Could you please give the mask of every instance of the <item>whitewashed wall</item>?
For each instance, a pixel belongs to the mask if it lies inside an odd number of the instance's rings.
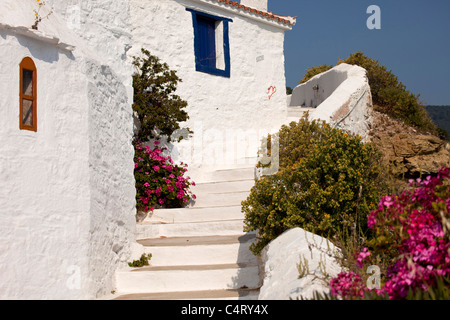
[[[93,52],[94,47],[64,26],[64,20],[59,18],[57,12],[41,24],[38,32],[22,36],[23,27],[32,26],[32,8],[21,1],[5,0],[8,16],[0,14],[0,128],[0,277],[0,299],[89,299],[108,294],[114,287],[114,271],[129,258],[131,247],[135,240],[135,202],[133,150],[131,143],[133,124],[130,95],[131,68],[124,63],[109,67],[102,54]],[[38,79],[38,132],[19,131],[19,64],[24,56],[31,56],[36,64]],[[57,35],[76,47],[73,52],[61,49],[57,44],[48,42],[50,35]],[[124,48],[111,51],[111,55],[123,56]],[[116,16],[127,15],[117,6]],[[103,4],[109,8],[112,2],[122,3],[122,1],[110,1]],[[31,11],[31,19],[25,14],[26,10]],[[90,40],[100,43],[101,39]],[[99,34],[100,38],[109,34]]]
[[[133,27],[133,47],[129,53],[130,57],[138,54],[142,47],[148,49],[174,69],[183,81],[179,84],[178,93],[189,105],[187,109],[190,118],[187,124],[194,132],[193,139],[177,144],[172,154],[177,160],[187,162],[191,167],[224,166],[246,162],[245,157],[255,157],[260,138],[268,132],[278,130],[286,116],[286,101],[284,53],[284,30],[237,13],[222,9],[225,6],[211,5],[215,1],[167,0],[151,0],[145,1],[131,0],[131,15]],[[231,65],[231,78],[225,78],[195,71],[194,32],[191,13],[185,9],[189,8],[234,20],[229,25]]]
[[[301,106],[307,108],[316,108],[309,115],[310,120],[315,119],[324,120],[334,126],[361,136],[365,138],[367,137],[372,115],[372,100],[370,87],[366,73],[366,70],[358,66],[343,63],[335,67],[328,71],[315,76],[307,82],[296,87],[293,91],[290,102],[290,106]]]

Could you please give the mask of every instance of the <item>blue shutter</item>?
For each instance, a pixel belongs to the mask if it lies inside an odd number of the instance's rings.
[[[186,7],[186,10],[192,13],[194,32],[194,39],[195,61],[196,71],[208,73],[214,75],[230,78],[230,73],[231,67],[230,60],[229,29],[229,22],[233,22],[233,20],[228,18],[220,17],[197,11]],[[216,22],[223,22],[223,43],[218,45],[223,46],[224,54],[225,70],[217,69],[216,58]]]
[[[197,24],[199,39],[199,60],[201,64],[206,67],[212,68],[216,68],[216,55],[215,32],[215,20],[199,15],[197,15]]]

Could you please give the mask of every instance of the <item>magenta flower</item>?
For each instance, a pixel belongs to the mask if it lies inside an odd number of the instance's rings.
[[[368,250],[368,248],[364,248],[362,252],[360,252],[357,258],[357,262],[356,263],[359,268],[362,268],[363,266],[363,260],[370,256],[371,254]]]
[[[382,198],[378,209],[371,212],[368,216],[368,226],[382,235],[390,234],[398,252],[398,256],[393,258],[388,268],[383,288],[376,294],[387,294],[391,300],[405,299],[409,292],[425,291],[435,285],[437,277],[450,277],[450,243],[444,231],[442,213],[447,220],[450,209],[450,168],[444,166],[436,177],[429,176],[424,179],[410,180],[409,186],[416,189],[404,191],[400,196],[386,196]],[[361,296],[361,291],[359,286],[358,277],[353,274],[341,274],[330,282],[332,294],[344,297],[356,297]],[[356,263],[361,269],[364,260],[372,254],[365,248],[358,255]]]

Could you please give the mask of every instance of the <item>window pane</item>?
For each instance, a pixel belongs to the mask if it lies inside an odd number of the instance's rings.
[[[24,99],[22,101],[22,124],[28,126],[33,126],[33,101],[32,101]]]
[[[22,88],[24,96],[25,95],[32,96],[33,94],[33,71],[29,70],[23,69],[23,88]]]

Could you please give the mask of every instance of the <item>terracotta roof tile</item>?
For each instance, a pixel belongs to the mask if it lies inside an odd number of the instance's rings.
[[[288,17],[280,15],[275,14],[271,12],[267,12],[259,10],[243,5],[236,1],[226,0],[214,0],[219,3],[223,3],[232,7],[236,7],[244,11],[248,11],[257,15],[261,15],[261,17],[265,17],[269,19],[274,20],[281,23],[292,26],[295,25],[297,17]]]

